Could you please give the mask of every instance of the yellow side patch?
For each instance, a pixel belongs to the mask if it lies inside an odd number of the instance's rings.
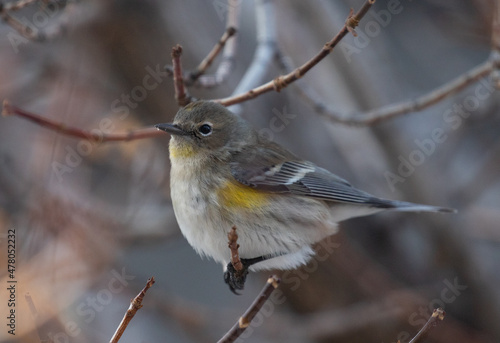
[[[223,205],[227,207],[254,208],[256,209],[266,205],[270,199],[270,194],[259,191],[247,186],[233,182],[229,181],[222,186],[219,190],[217,195]]]
[[[194,149],[190,146],[188,145],[184,145],[182,146],[174,144],[170,144],[169,149],[170,157],[173,158],[186,158],[191,156],[195,154],[195,153]]]

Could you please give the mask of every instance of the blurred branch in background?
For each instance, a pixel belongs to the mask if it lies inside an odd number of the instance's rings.
[[[266,79],[274,55],[278,45],[276,34],[276,20],[275,9],[276,5],[273,1],[257,0],[254,5],[256,26],[256,47],[251,62],[235,88],[231,93],[231,97],[246,92],[259,85]],[[230,108],[236,115],[242,115],[242,107],[239,105],[235,105]]]
[[[343,114],[328,107],[311,88],[299,82],[296,91],[324,118],[337,123],[352,125],[374,125],[397,116],[420,111],[439,102],[448,97],[457,93],[486,76],[491,75],[498,70],[500,63],[500,55],[497,35],[500,30],[497,28],[500,15],[497,10],[493,26],[492,45],[494,49],[489,60],[425,95],[413,100],[389,105],[382,108],[364,113],[350,114]],[[272,81],[241,94],[227,98],[215,100],[225,106],[229,106],[243,102],[273,90],[278,92],[300,78],[330,53],[340,40],[349,32],[355,33],[354,29],[375,1],[367,1],[355,16],[352,12],[347,19],[345,25],[341,30],[330,42],[326,43],[321,52],[302,66],[291,71],[289,60],[285,58],[278,49],[275,54],[276,44],[272,34],[273,29],[265,29],[272,18],[264,17],[258,27],[262,32],[259,36],[263,37],[259,46],[266,51],[271,45],[270,56],[276,56],[279,64],[288,74],[277,77]],[[178,45],[172,49],[173,67],[166,67],[173,76],[175,88],[175,97],[181,107],[186,105],[191,101],[191,97],[186,93],[185,86],[192,85],[205,72],[227,41],[235,32],[234,27],[229,27],[219,41],[194,72],[189,72],[185,77],[181,65],[180,58],[182,54],[182,48]],[[67,128],[63,125],[47,120],[38,115],[29,114],[4,102],[4,114],[15,114],[31,120],[41,125],[60,132],[77,137],[86,137],[84,131],[74,128]],[[248,75],[251,80],[243,79],[234,93],[239,93],[240,88],[246,89],[265,72],[263,61],[271,59],[260,56],[268,54],[257,52],[253,65],[262,72],[257,72],[250,67]],[[140,139],[158,136],[154,129],[146,128],[132,131],[126,134],[115,134],[102,137],[102,141],[112,141]],[[268,9],[262,9],[259,13],[263,16],[273,12]],[[271,2],[264,1],[260,6],[272,6]]]
[[[222,50],[229,38],[231,38],[236,32],[236,28],[232,27],[228,27],[221,38],[214,47],[205,58],[201,61],[199,65],[194,72],[190,72],[188,78],[192,83],[197,81],[201,76],[205,74],[207,70],[212,64],[214,60]]]
[[[195,85],[209,88],[221,83],[225,79],[225,75],[227,75],[231,68],[226,62],[233,60],[235,51],[233,48],[229,50],[232,54],[229,56],[223,56],[224,59],[219,66],[218,70],[214,76],[210,76],[204,75],[215,59],[225,46],[229,39],[236,34],[236,28],[231,26],[227,28],[222,37],[198,66],[195,71],[192,71],[183,73],[183,78],[185,86],[187,87]],[[175,77],[173,66],[166,66],[165,69],[171,76]],[[201,81],[199,80],[201,76],[206,76]],[[214,81],[202,81],[210,79]]]
[[[427,94],[413,100],[403,102],[395,104],[388,105],[379,109],[361,113],[340,113],[325,104],[311,88],[303,84],[297,86],[296,90],[303,99],[324,119],[337,123],[350,125],[363,126],[375,125],[398,116],[406,114],[420,111],[458,93],[467,87],[473,84],[497,71],[498,66],[500,63],[500,57],[493,53],[490,59]],[[285,67],[287,62],[281,57],[281,64]]]
[[[49,339],[44,332],[41,331],[42,322],[40,320],[40,316],[37,310],[33,300],[30,294],[26,292],[25,297],[25,299],[29,309],[32,317],[35,322],[35,329],[39,338],[40,342],[45,342],[49,341]]]
[[[75,5],[71,1],[65,0],[52,0],[48,1],[44,0],[19,0],[0,4],[0,16],[3,20],[6,23],[19,33],[23,37],[16,37],[11,35],[8,39],[12,42],[18,41],[24,38],[33,41],[40,42],[52,39],[64,33],[68,25],[71,9],[70,7]],[[18,20],[13,14],[13,12],[19,11],[31,5],[36,5],[43,9],[52,16],[56,15],[57,12],[62,12],[62,16],[59,20],[59,23],[50,32],[44,31],[36,27],[37,24]],[[46,15],[44,20],[48,20],[47,15]]]
[[[344,26],[336,36],[324,46],[320,52],[303,65],[286,75],[277,77],[276,79],[242,94],[223,99],[213,100],[225,106],[237,104],[254,98],[260,95],[273,90],[278,92],[303,76],[329,54],[348,32],[354,32],[355,27],[373,4],[374,0],[368,0],[355,15],[351,10]],[[268,1],[262,1],[257,7],[261,19],[258,28],[262,31],[259,35],[261,52],[257,51],[256,56],[246,75],[240,83],[234,93],[240,93],[240,88],[245,89],[249,87],[263,76],[266,69],[262,67],[265,62],[270,61],[275,54],[276,44],[274,38],[273,30],[268,27],[272,21],[272,11],[269,7],[274,5]],[[85,131],[74,128],[68,128],[63,124],[48,120],[38,115],[28,113],[12,106],[8,102],[4,104],[4,115],[15,114],[28,119],[38,124],[68,135],[83,138],[89,137]],[[180,58],[182,54],[182,48],[179,44],[172,48],[172,68],[175,90],[175,98],[180,106],[185,106],[191,101],[191,97],[187,94]],[[110,135],[102,138],[102,142],[106,141],[131,140],[157,136],[158,133],[146,128],[132,131],[125,135],[121,134]]]
[[[184,73],[184,83],[187,88],[193,86],[207,88],[215,87],[223,83],[231,73],[236,56],[237,41],[234,36],[237,32],[239,24],[239,16],[241,6],[236,5],[232,5],[232,0],[228,0],[227,9],[226,30],[218,42],[198,66],[195,71]],[[206,71],[211,65],[223,48],[222,59],[215,73],[211,75],[205,75]],[[166,70],[173,76],[173,70],[172,66],[165,66]]]
[[[420,111],[458,93],[467,87],[485,77],[490,76],[498,82],[498,76],[500,65],[500,8],[499,1],[495,1],[495,8],[492,25],[492,51],[488,60],[473,68],[445,84],[426,94],[415,99],[385,106],[379,109],[361,113],[342,113],[326,104],[314,90],[305,83],[300,82],[296,83],[295,91],[323,118],[332,122],[350,125],[374,125],[397,116]],[[292,67],[289,59],[279,51],[277,55],[277,60],[282,69],[288,73],[292,73]]]
[[[342,39],[350,32],[354,32],[353,30],[375,2],[374,0],[367,0],[356,14],[351,10],[345,24],[333,39],[325,44],[320,52],[300,67],[285,75],[279,76],[273,80],[262,85],[249,90],[242,94],[238,94],[226,98],[213,100],[225,106],[237,104],[254,98],[262,94],[272,91],[280,92],[281,90],[302,77],[328,55]],[[252,70],[256,68],[262,71],[262,61],[270,61],[275,55],[276,41],[269,41],[269,36],[273,37],[274,29],[268,28],[275,18],[266,16],[270,13],[274,13],[269,9],[263,9],[259,12],[261,20],[258,26],[263,32],[257,37],[261,37],[262,43],[260,46],[266,51],[261,53],[256,52],[255,65],[253,69],[251,65],[246,75],[251,80],[245,82],[245,77],[240,84],[241,88],[249,88],[246,84],[253,84],[252,80],[263,74]],[[272,6],[272,2],[262,1],[262,6]],[[273,49],[268,54],[269,48],[269,43]],[[268,59],[259,55],[269,55]],[[234,93],[241,92],[238,87]]]

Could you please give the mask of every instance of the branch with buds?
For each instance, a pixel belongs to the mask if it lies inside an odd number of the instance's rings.
[[[117,343],[123,334],[128,325],[139,309],[142,308],[142,302],[146,294],[149,289],[155,282],[154,277],[152,277],[147,281],[146,286],[142,290],[131,302],[129,308],[126,312],[122,320],[110,341],[110,343]]]

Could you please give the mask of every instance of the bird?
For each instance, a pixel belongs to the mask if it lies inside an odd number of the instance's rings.
[[[307,263],[314,255],[313,244],[337,232],[339,222],[352,218],[389,210],[411,212],[434,212],[453,213],[454,209],[379,198],[354,187],[347,181],[331,172],[297,156],[282,146],[260,135],[247,121],[216,102],[200,100],[189,104],[178,111],[172,123],[156,124],[156,128],[170,134],[169,155],[171,163],[170,180],[171,199],[176,219],[184,236],[198,254],[210,257],[223,265],[224,280],[233,293],[244,288],[246,277],[249,272],[274,269],[283,270],[294,269]],[[231,253],[228,247],[228,231],[235,226],[238,233],[239,254],[244,270],[236,270],[231,262]]]

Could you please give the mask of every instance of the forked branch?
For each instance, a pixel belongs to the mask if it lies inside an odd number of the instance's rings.
[[[321,50],[312,58],[304,64],[286,75],[279,76],[273,80],[239,95],[221,99],[213,100],[225,106],[228,106],[243,102],[268,92],[273,91],[279,92],[293,82],[301,78],[311,69],[327,56],[329,55],[334,48],[342,39],[347,33],[352,32],[359,22],[375,2],[375,0],[367,0],[360,10],[355,14],[350,13],[344,25],[337,35],[330,41],[325,44]]]
[[[200,76],[204,74],[209,67],[210,67],[214,60],[222,50],[229,38],[236,34],[236,28],[232,27],[228,27],[221,38],[208,54],[202,61],[198,66],[195,71],[190,73],[188,78],[191,83],[195,82]]]

